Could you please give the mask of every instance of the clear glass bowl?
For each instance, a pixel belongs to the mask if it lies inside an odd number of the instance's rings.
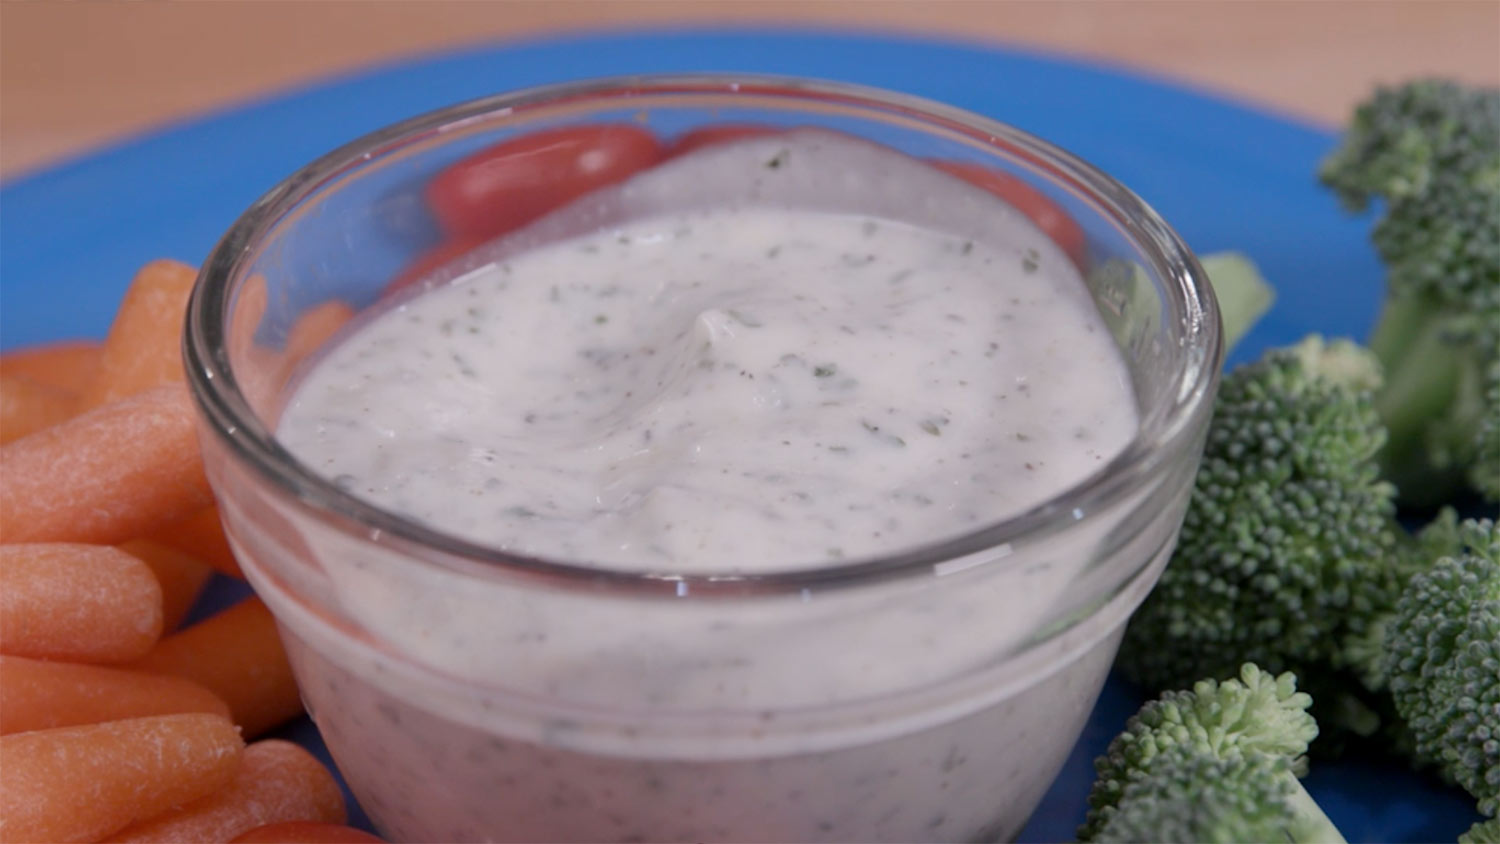
[[[1168,225],[1123,186],[1068,153],[997,121],[906,95],[836,83],[766,77],[697,75],[606,79],[532,89],[454,106],[375,132],[307,165],[250,207],[206,262],[189,310],[184,354],[201,415],[203,450],[228,533],[250,581],[277,617],[310,712],[356,796],[383,833],[394,840],[603,841],[683,840],[880,841],[1004,839],[1015,835],[1050,784],[1092,708],[1129,615],[1155,582],[1175,540],[1196,468],[1221,360],[1218,313],[1200,266]],[[272,432],[310,342],[300,325],[315,308],[364,309],[435,245],[437,228],[421,197],[444,166],[499,141],[554,127],[623,122],[669,137],[705,125],[748,123],[834,129],[916,156],[979,165],[1030,185],[1074,220],[1085,239],[1073,255],[1130,368],[1142,423],[1132,444],[1089,479],[1018,516],[918,550],[813,569],[740,576],[610,571],[581,564],[512,556],[446,535],[350,496],[279,446]],[[749,689],[794,688],[812,678],[838,691],[825,699],[756,695],[744,706],[696,707],[673,695],[631,696],[619,690],[737,682]],[[880,681],[864,680],[858,666],[875,664]]]

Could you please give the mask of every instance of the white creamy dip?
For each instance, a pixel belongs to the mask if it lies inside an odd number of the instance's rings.
[[[750,207],[694,211],[652,218],[520,254],[411,299],[373,320],[332,351],[305,380],[282,420],[279,437],[293,453],[362,498],[472,541],[517,552],[620,568],[737,573],[804,566],[910,548],[1016,514],[1083,479],[1124,446],[1135,431],[1135,402],[1117,350],[1068,262],[875,218]]]
[[[640,175],[478,253],[413,296],[362,321],[304,375],[282,416],[277,437],[295,456],[362,499],[477,543],[606,569],[711,575],[807,569],[921,547],[1023,512],[1099,471],[1136,433],[1138,404],[1125,366],[1075,267],[1038,229],[997,198],[888,149],[824,132],[794,133],[703,150]],[[897,580],[703,599],[684,591],[644,598],[443,563],[432,565],[288,514],[315,563],[271,580],[246,567],[277,613],[307,701],[357,796],[389,836],[426,840],[965,840],[1014,834],[1060,765],[1098,691],[1125,618],[1152,578],[1130,578],[1165,559],[1181,510],[1180,496],[1161,499],[1141,524],[1117,531],[1138,501],[1071,517],[1077,521],[1017,548],[999,544]],[[282,589],[322,600],[381,645],[335,633]],[[300,555],[285,529],[252,535],[246,559]]]

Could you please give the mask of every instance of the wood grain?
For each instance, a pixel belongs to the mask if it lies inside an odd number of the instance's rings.
[[[1340,2],[1145,0],[797,0],[551,0],[269,0],[265,2],[77,3],[0,1],[0,175],[12,176],[147,128],[270,93],[309,80],[419,53],[565,30],[737,22],[850,27],[925,33],[1034,48],[1114,63],[1230,94],[1301,118],[1335,124],[1373,84],[1420,74],[1442,74],[1500,85],[1500,0],[1344,0]]]

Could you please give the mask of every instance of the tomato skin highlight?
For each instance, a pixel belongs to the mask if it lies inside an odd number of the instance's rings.
[[[446,233],[455,237],[490,238],[514,230],[590,192],[618,182],[663,160],[664,152],[655,135],[641,127],[629,124],[599,124],[544,130],[509,139],[460,160],[440,171],[425,187],[426,203]]]
[[[703,147],[739,140],[777,135],[784,131],[780,128],[757,124],[708,124],[688,131],[671,140],[667,146],[666,158],[671,159]]]
[[[1086,235],[1076,221],[1054,202],[1034,187],[1016,176],[975,163],[946,160],[928,160],[932,165],[996,196],[1018,209],[1062,249],[1080,269],[1086,268],[1087,256]]]
[[[369,844],[373,842],[383,844],[383,839],[351,827],[336,824],[297,821],[273,824],[255,828],[233,839],[232,844]]]

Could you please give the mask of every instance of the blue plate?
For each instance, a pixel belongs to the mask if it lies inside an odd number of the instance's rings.
[[[1133,188],[1169,220],[1198,252],[1234,247],[1251,255],[1279,288],[1279,304],[1234,353],[1239,360],[1312,331],[1362,337],[1378,309],[1381,273],[1367,240],[1368,221],[1347,218],[1314,179],[1315,164],[1334,142],[1332,134],[1190,90],[1114,70],[1017,50],[883,35],[776,30],[683,30],[668,32],[596,34],[508,44],[446,55],[345,77],[150,134],[0,187],[0,345],[6,348],[61,338],[102,336],[132,272],[152,258],[170,256],[198,264],[244,207],[290,172],[321,153],[382,125],[444,105],[504,90],[573,78],[643,72],[741,70],[841,79],[933,97],[1020,126],[1078,153]],[[1478,817],[1466,795],[1384,760],[1359,759],[1317,766],[1307,785],[1350,841],[1451,841]],[[1082,816],[1095,758],[1142,700],[1130,687],[1112,680],[1074,754],[1021,838],[1030,841],[1069,840]],[[204,601],[207,610],[241,594],[239,584],[217,583]],[[288,734],[323,754],[316,731],[304,720]]]

